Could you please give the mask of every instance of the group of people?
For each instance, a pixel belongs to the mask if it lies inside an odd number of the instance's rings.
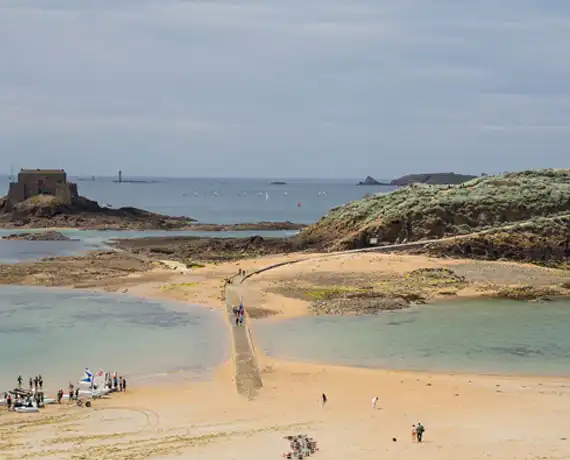
[[[34,391],[43,390],[43,379],[41,375],[41,374],[32,378],[31,376],[29,379],[29,390],[31,391],[36,390]],[[23,380],[21,375],[19,375],[17,379],[18,384],[18,388],[22,388]]]
[[[419,422],[416,424],[412,425],[412,442],[416,442],[421,443],[423,440],[423,435],[425,431],[425,427]],[[323,409],[328,401],[327,397],[324,392],[321,397],[321,402]],[[372,408],[375,409],[377,408],[377,404],[379,399],[377,395],[372,398]],[[393,438],[395,440],[397,439]]]
[[[306,435],[302,434],[300,435],[292,436],[288,436],[284,439],[290,440],[290,451],[281,455],[287,459],[302,459],[309,456],[317,451],[318,449],[316,441],[312,438],[311,438]]]
[[[113,389],[115,391],[119,391],[121,392],[126,391],[127,387],[127,381],[126,377],[118,376],[116,372],[108,376],[107,382],[106,384],[109,389]]]
[[[235,324],[236,326],[241,325],[243,325],[244,321],[244,308],[242,303],[241,302],[239,306],[234,306],[233,308],[233,312],[235,319]]]
[[[33,394],[21,392],[15,390],[11,393],[14,393],[14,401],[10,392],[4,393],[4,398],[6,406],[8,411],[20,407],[33,407],[35,402],[36,407],[44,407],[44,393],[39,391],[33,393]]]

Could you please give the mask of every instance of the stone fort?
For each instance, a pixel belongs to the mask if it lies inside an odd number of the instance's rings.
[[[71,203],[72,198],[78,196],[77,185],[67,181],[67,173],[62,169],[21,169],[18,175],[18,181],[9,183],[9,190],[6,201],[7,210],[11,208],[16,204],[38,195],[50,195],[58,198],[67,203]]]

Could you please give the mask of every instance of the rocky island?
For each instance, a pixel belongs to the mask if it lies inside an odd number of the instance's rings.
[[[412,174],[406,175],[388,182],[382,182],[378,181],[371,176],[367,176],[364,181],[360,181],[357,185],[362,186],[406,186],[415,183],[419,183],[436,185],[459,184],[474,179],[479,176],[457,174],[452,172],[450,173],[428,173]]]

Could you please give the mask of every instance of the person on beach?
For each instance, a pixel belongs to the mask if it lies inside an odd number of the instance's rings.
[[[123,379],[120,375],[119,380],[119,391],[122,392],[123,390]]]
[[[41,375],[42,374],[38,375],[38,379],[39,389],[42,390],[43,390],[43,379]]]
[[[239,324],[242,325],[243,325],[244,321],[244,316],[243,311],[239,317]]]
[[[68,394],[69,398],[68,400],[68,404],[72,402],[74,398],[74,385],[70,382],[68,386]]]
[[[22,384],[23,380],[21,375],[19,375],[17,379],[18,384],[18,388],[21,388],[22,386]]]
[[[374,396],[372,400],[372,408],[375,409],[376,409],[377,403],[379,398],[377,397],[379,396]]]
[[[127,387],[127,379],[125,378],[123,378],[123,391],[126,391]]]
[[[39,381],[38,376],[35,376],[34,379],[34,389],[38,389],[39,387]]]
[[[417,431],[416,426],[414,423],[412,426],[412,442],[416,442],[417,440]]]
[[[418,443],[421,443],[423,438],[423,434],[425,430],[424,426],[419,422],[418,421],[416,428],[416,436]]]
[[[239,324],[240,316],[238,315],[236,315],[235,320],[235,325],[238,326],[239,326]]]
[[[76,400],[80,399],[79,398],[79,388],[76,388],[74,394],[75,401]]]
[[[64,389],[60,388],[57,393],[57,403],[60,405],[63,397],[63,390]]]
[[[326,394],[323,393],[322,396],[322,407],[324,408],[327,402],[327,398]]]

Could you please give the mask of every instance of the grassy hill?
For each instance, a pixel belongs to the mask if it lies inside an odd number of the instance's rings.
[[[370,238],[377,238],[380,244],[436,238],[470,233],[523,222],[543,217],[563,216],[570,213],[570,170],[544,169],[477,178],[457,185],[440,185],[414,184],[387,194],[374,195],[333,209],[316,223],[299,234],[305,240],[325,249],[335,250],[368,247]],[[541,227],[541,232],[545,231],[546,220]]]

